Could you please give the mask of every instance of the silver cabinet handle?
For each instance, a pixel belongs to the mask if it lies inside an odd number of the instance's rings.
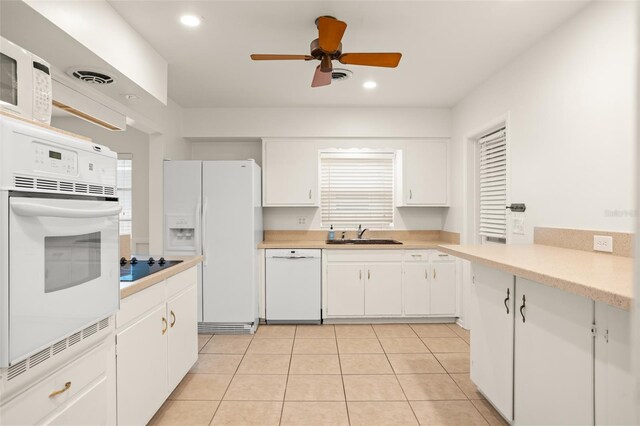
[[[311,199],[312,197],[312,190],[310,189],[309,191],[308,198]]]
[[[525,309],[526,305],[526,299],[525,295],[523,295],[522,300],[522,304],[519,310],[522,317],[522,322],[525,323],[526,321],[525,314],[524,316],[523,310]]]
[[[368,279],[372,279],[371,278],[370,270],[366,271],[368,272]]]
[[[434,267],[433,272],[433,279],[436,279],[436,270]]]
[[[428,269],[425,268],[425,280],[428,280]]]
[[[410,194],[409,198],[412,199],[412,191],[410,188],[409,192],[409,196]]]
[[[359,270],[359,280],[362,280],[362,270]]]

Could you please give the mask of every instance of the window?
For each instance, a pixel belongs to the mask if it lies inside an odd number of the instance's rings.
[[[119,154],[117,162],[117,191],[122,210],[120,214],[120,234],[122,235],[126,234],[131,235],[132,229],[132,158],[131,154]]]
[[[387,228],[393,226],[394,201],[394,160],[395,154],[387,152],[381,153],[326,152],[320,154],[321,170],[321,201],[322,227],[328,227],[333,224],[335,228],[351,228],[361,224],[368,227]]]
[[[484,242],[488,241],[492,242],[505,243],[507,235],[507,218],[506,214],[507,196],[507,156],[506,133],[505,127],[481,137],[478,141],[479,147],[479,234]]]

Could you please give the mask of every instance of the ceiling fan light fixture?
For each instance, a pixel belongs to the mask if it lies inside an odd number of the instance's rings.
[[[191,27],[198,27],[201,23],[201,18],[195,15],[185,14],[180,17],[180,21],[184,26]]]
[[[363,88],[370,90],[371,90],[377,87],[377,83],[374,81],[365,81],[363,84]]]

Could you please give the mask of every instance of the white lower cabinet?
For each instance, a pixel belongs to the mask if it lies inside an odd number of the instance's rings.
[[[430,312],[430,297],[429,278],[430,274],[428,262],[411,262],[404,265],[403,289],[404,311],[404,315],[428,315]]]
[[[637,389],[633,373],[631,339],[631,314],[627,311],[597,302],[595,306],[596,331],[595,344],[595,425],[636,425],[640,424],[636,411],[637,407],[636,396]]]
[[[356,250],[327,250],[325,257],[327,259],[325,280],[326,308],[326,317],[383,317],[424,316],[435,315],[443,317],[452,317],[456,315],[456,264],[453,258],[441,258],[435,250],[410,251]],[[435,255],[439,257],[432,262],[429,258]]]
[[[513,420],[513,413],[514,313],[514,305],[515,293],[514,276],[506,273],[473,264],[473,276],[471,305],[471,343],[470,358],[471,362],[470,371],[471,379],[500,413],[509,421]]]
[[[168,341],[166,337],[166,309],[164,303],[148,313],[121,332],[117,333],[117,381],[118,425],[135,425],[146,424],[166,398],[168,394],[167,377],[167,355]]]
[[[197,360],[197,350],[192,350],[198,346],[197,316],[196,304],[197,306],[197,288],[194,286],[184,292],[174,297],[167,302],[167,317],[169,322],[168,345],[168,383],[170,389],[174,389],[195,363]]]
[[[53,416],[43,422],[42,425],[75,426],[100,425],[106,425],[108,417],[107,410],[108,404],[105,403],[108,397],[108,381],[106,377],[102,377],[97,381],[86,388],[79,396],[69,403],[61,410],[53,414]]]
[[[343,263],[329,263],[327,267],[327,290],[328,294],[327,307],[327,314],[330,316],[364,316],[364,294],[363,265],[359,264]]]
[[[585,425],[594,423],[593,412],[594,385],[593,370],[593,336],[591,330],[593,319],[593,300],[517,277],[516,282],[516,300],[514,368],[514,420],[517,425]]]
[[[117,381],[117,408],[119,425],[135,425],[146,424],[197,360],[197,273],[194,267],[127,298],[122,301],[117,320],[117,357],[116,361]]]
[[[365,315],[370,316],[400,316],[402,313],[402,293],[401,284],[402,266],[400,262],[392,262],[388,263],[378,263],[365,265],[366,273],[364,290],[365,294]]]
[[[630,313],[568,292],[479,265],[473,264],[471,335],[471,379],[483,394],[506,419],[516,425],[637,425],[636,411],[636,389],[632,372],[630,336]]]
[[[115,409],[115,402],[110,399],[110,388],[114,385],[115,377],[111,376],[108,366],[113,359],[113,329],[105,340],[60,368],[50,373],[23,391],[0,407],[0,425],[30,425],[34,424],[51,425],[106,425],[113,421],[113,416],[110,411]],[[68,348],[64,351],[74,350]]]
[[[328,296],[327,311],[329,316],[396,316],[402,314],[402,297],[399,277],[401,276],[401,262],[395,263],[365,264],[353,263],[343,263],[329,264],[327,269],[328,285]]]
[[[456,311],[456,265],[455,261],[431,262],[430,304],[430,315],[454,316]]]

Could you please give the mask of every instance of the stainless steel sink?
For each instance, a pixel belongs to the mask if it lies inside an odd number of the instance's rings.
[[[328,244],[343,245],[347,245],[351,244],[356,245],[400,245],[404,243],[396,240],[390,239],[339,239],[337,240],[326,240],[327,245]]]

